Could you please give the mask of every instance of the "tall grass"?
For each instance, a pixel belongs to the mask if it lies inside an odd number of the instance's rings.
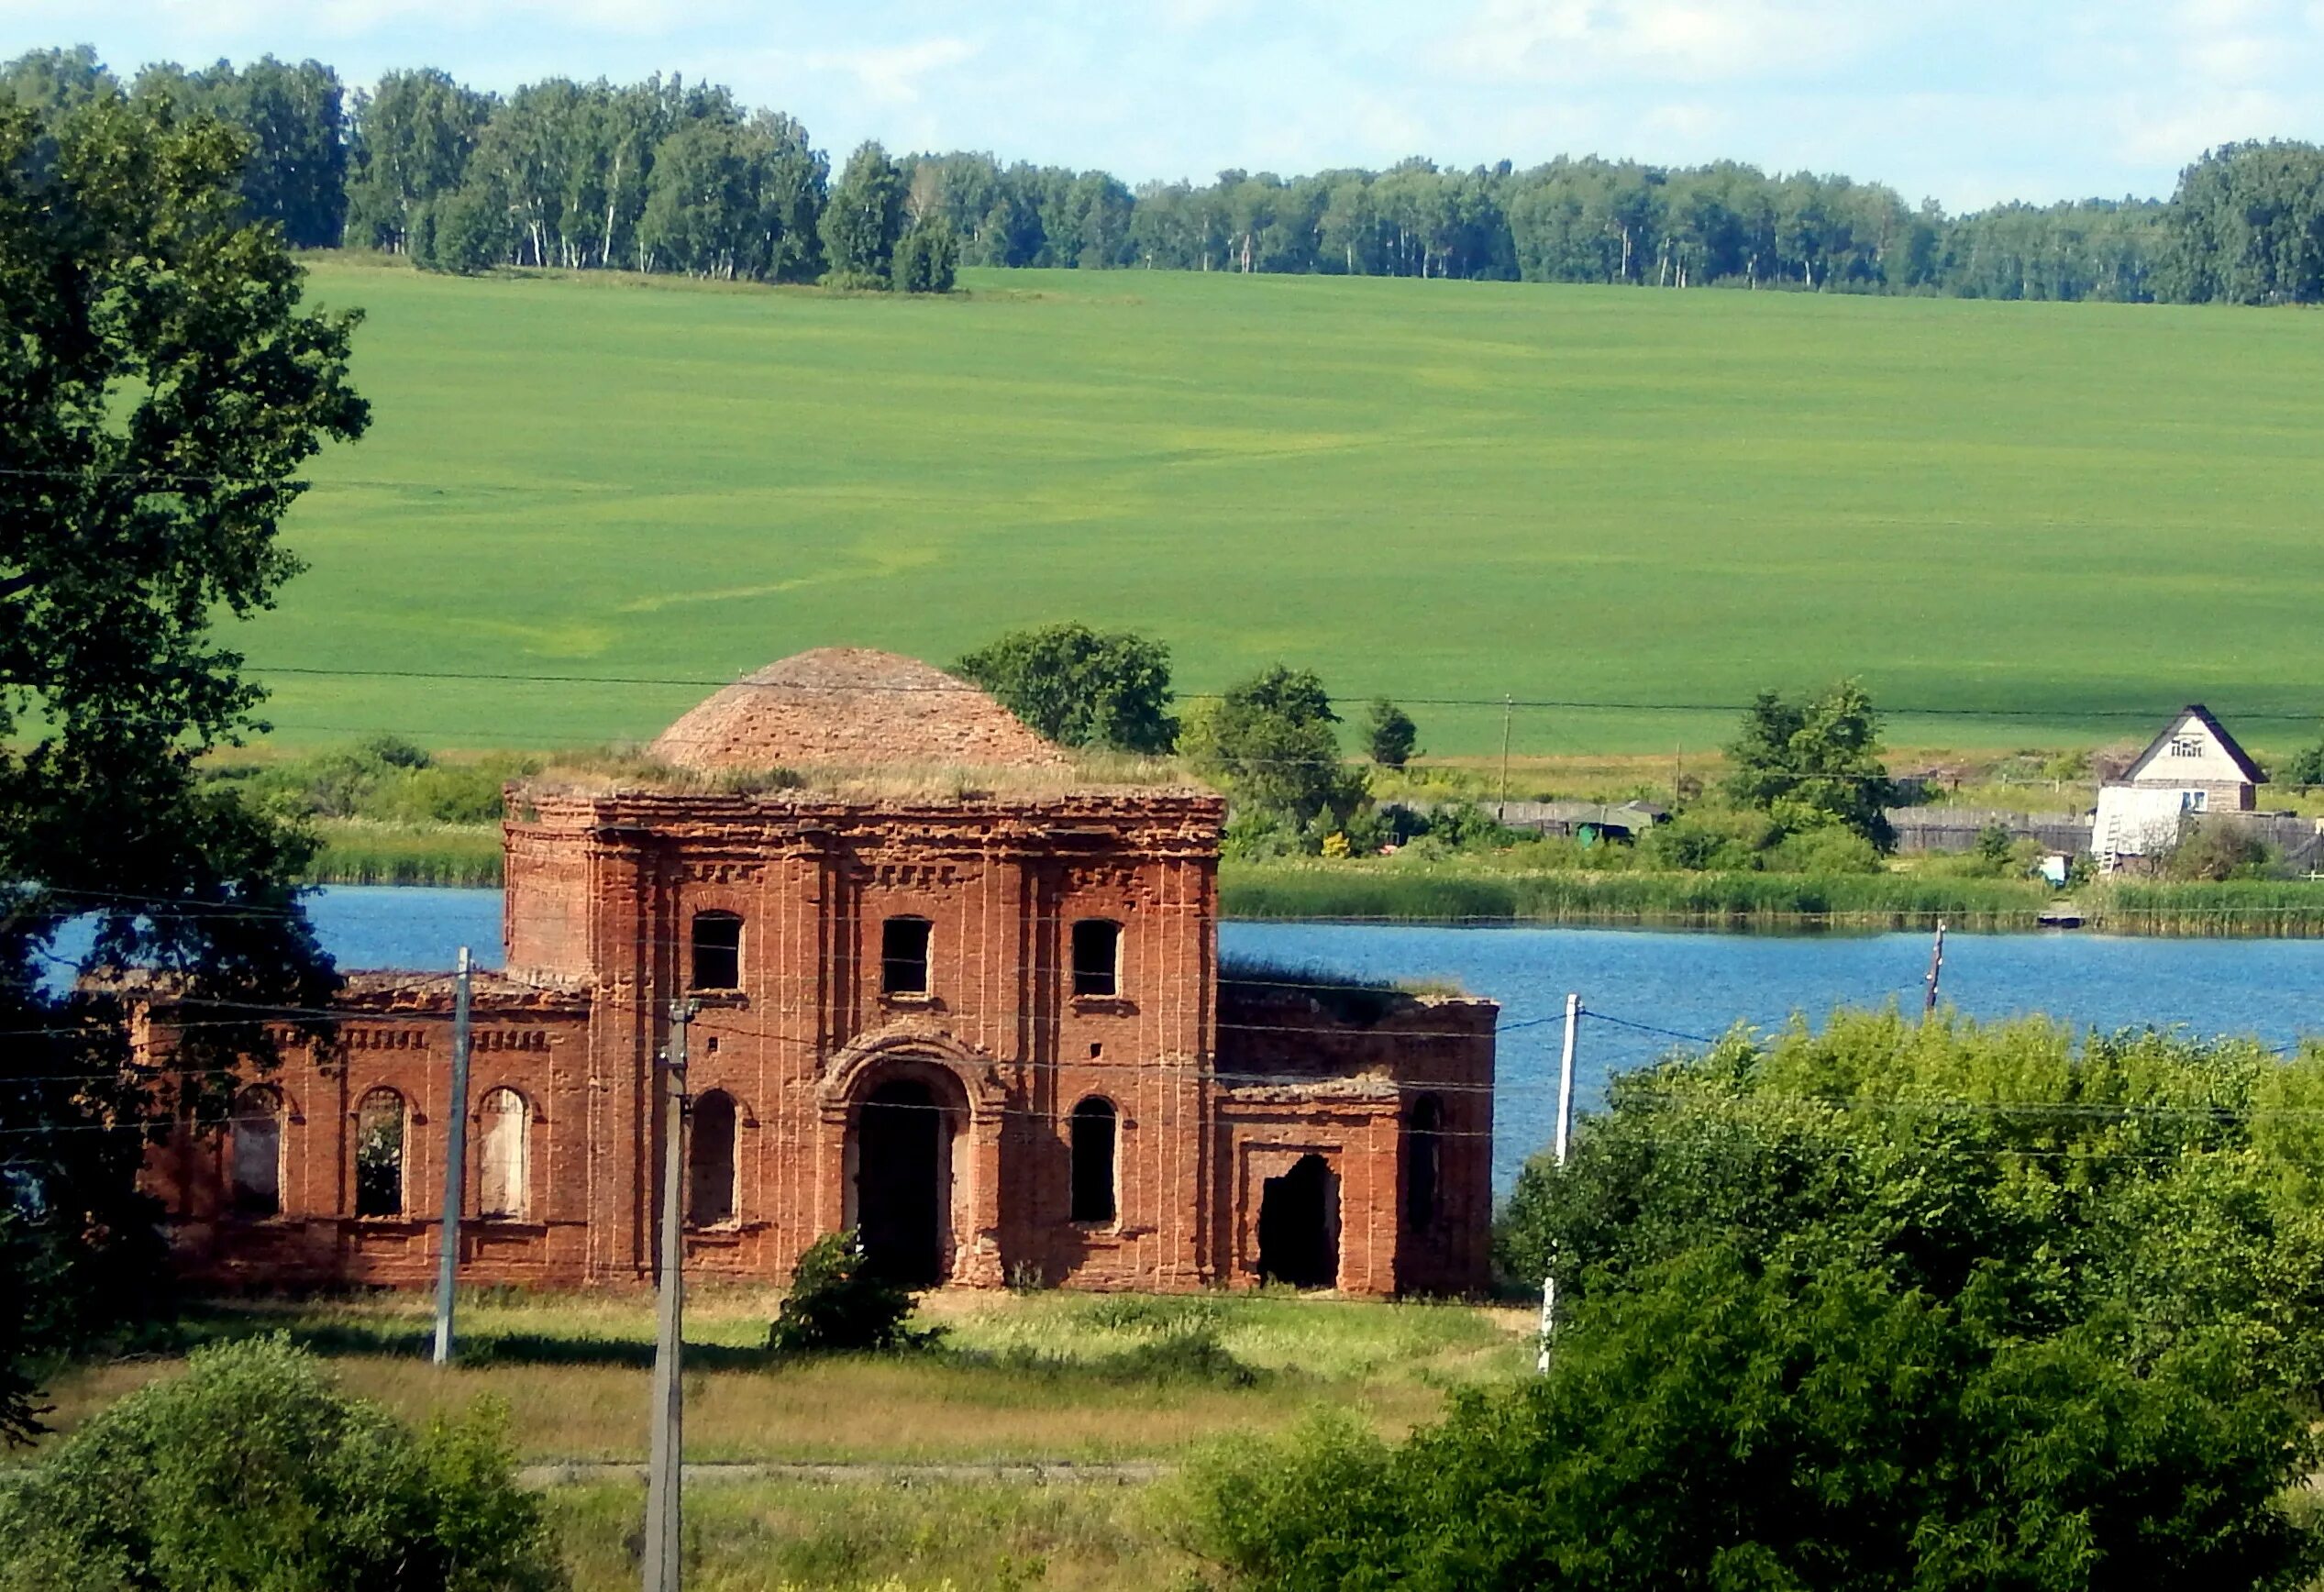
[[[502,884],[502,839],[499,825],[402,824],[359,819],[316,821],[324,845],[308,874],[307,883],[492,887]]]
[[[788,1480],[715,1481],[689,1486],[686,1498],[687,1586],[694,1592],[809,1592],[809,1588],[868,1592],[935,1592],[939,1588],[996,1588],[1010,1592],[1158,1592],[1196,1585],[1193,1562],[1173,1545],[1149,1495],[1141,1487],[1062,1479],[1046,1484],[916,1479],[907,1485]],[[577,1592],[630,1592],[638,1575],[632,1548],[645,1500],[638,1483],[609,1483],[553,1488],[545,1500]]]
[[[2083,901],[2091,925],[2116,932],[2214,936],[2255,935],[2310,936],[2324,934],[2324,883],[2310,881],[2231,880],[2214,882],[2118,882],[2088,894]]]

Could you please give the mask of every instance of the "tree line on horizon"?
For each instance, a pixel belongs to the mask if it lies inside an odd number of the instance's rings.
[[[244,198],[297,247],[382,249],[437,269],[470,272],[503,265],[675,272],[729,280],[924,286],[962,265],[1401,276],[1678,287],[1716,286],[2014,299],[2269,304],[2324,302],[2324,147],[2287,140],[2227,144],[2186,167],[2172,198],[2006,204],[1960,215],[1841,174],[1769,172],[1735,160],[1677,168],[1592,156],[1456,170],[1417,158],[1379,171],[1346,168],[1292,177],[1230,169],[1210,182],[1125,182],[1114,175],[960,151],[893,157],[867,142],[838,172],[793,116],[745,105],[725,87],[656,75],[630,84],[546,79],[503,95],[472,89],[434,68],[393,72],[351,94],[325,63],[152,64],[124,84],[88,47],[30,52],[0,69],[0,92],[44,111],[117,92],[212,113],[252,139]]]

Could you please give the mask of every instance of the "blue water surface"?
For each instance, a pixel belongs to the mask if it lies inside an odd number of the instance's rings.
[[[1525,1157],[1544,1144],[1552,1132],[1565,996],[1574,990],[1604,1020],[1584,1022],[1577,1054],[1577,1110],[1599,1100],[1608,1076],[1657,1057],[1678,1041],[1617,1024],[1615,1018],[1690,1035],[1716,1035],[1739,1023],[1765,1028],[1843,1005],[1920,1004],[1931,939],[1922,934],[1769,935],[1550,928],[1489,928],[1230,923],[1221,928],[1224,954],[1365,976],[1442,979],[1502,1004],[1495,1147],[1496,1183],[1505,1191]],[[2324,1029],[2324,941],[2126,937],[2068,933],[1950,935],[1942,988],[1945,1001],[1979,1019],[2042,1012],[2085,1028],[2175,1027],[2197,1034],[2251,1034],[2279,1046]],[[340,887],[317,891],[310,909],[319,934],[344,967],[448,968],[462,944],[489,969],[502,965],[500,892],[470,890]]]

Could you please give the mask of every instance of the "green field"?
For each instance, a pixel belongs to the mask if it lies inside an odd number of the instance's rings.
[[[1499,752],[1500,709],[1427,706],[1430,698],[1721,704],[1719,712],[1522,708],[1511,731],[1519,754],[1710,746],[1750,691],[1860,672],[1892,709],[2031,710],[2031,718],[1898,717],[1892,740],[1961,746],[2144,738],[2163,709],[2201,698],[2260,743],[2306,740],[2324,700],[2324,318],[2290,312],[1163,273],[968,273],[969,293],[945,302],[573,280],[459,281],[321,259],[312,296],[366,308],[356,377],[377,411],[371,436],[319,461],[289,536],[313,567],[241,640],[259,665],[718,681],[800,647],[853,641],[946,660],[1007,625],[1071,617],[1149,630],[1174,646],[1182,690],[1214,689],[1277,658],[1317,667],[1338,694],[1412,698],[1431,751]],[[439,746],[536,746],[647,735],[709,689],[692,684],[470,681],[270,673],[281,738],[307,743],[389,729]]]

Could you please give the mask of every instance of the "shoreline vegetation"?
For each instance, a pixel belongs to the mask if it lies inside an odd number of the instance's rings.
[[[1283,860],[1222,863],[1222,914],[1229,919],[1703,929],[1747,931],[1916,929],[1942,921],[1962,932],[2032,931],[2053,908],[2070,907],[2086,932],[2203,936],[2324,936],[2324,881],[2242,880],[2093,884],[2059,894],[2039,882],[1889,874],[1601,873],[1565,869],[1518,872],[1477,859],[1413,865],[1394,859]],[[502,882],[498,824],[404,824],[360,819],[318,821],[323,845],[305,883],[495,888]]]

